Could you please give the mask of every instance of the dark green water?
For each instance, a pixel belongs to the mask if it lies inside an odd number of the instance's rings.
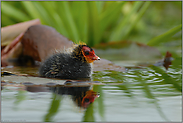
[[[52,92],[35,92],[25,91],[18,88],[22,87],[5,87],[1,92],[1,120],[5,122],[41,122],[45,121],[60,122],[80,122],[84,121],[107,122],[112,122],[116,121],[120,122],[131,121],[137,122],[138,121],[160,121],[169,121],[180,122],[182,119],[182,57],[176,56],[170,68],[166,71],[164,67],[159,67],[151,66],[153,67],[135,68],[129,68],[127,72],[107,71],[94,72],[93,77],[93,81],[99,81],[105,84],[103,85],[93,85],[93,91],[97,92],[101,95],[87,108],[83,109],[77,106],[70,95],[62,95],[56,94]],[[128,63],[127,61],[112,61],[121,66]]]

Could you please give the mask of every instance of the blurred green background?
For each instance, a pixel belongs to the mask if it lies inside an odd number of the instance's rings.
[[[126,40],[144,43],[150,45],[163,45],[168,42],[175,45],[181,46],[182,34],[182,1],[168,1],[164,2],[154,1],[153,2],[149,1],[33,1],[1,1],[1,25],[2,27],[38,18],[40,19],[42,24],[50,26],[54,28],[63,35],[68,38],[75,42],[81,41],[85,42],[90,46],[94,46],[100,43],[124,41]]]

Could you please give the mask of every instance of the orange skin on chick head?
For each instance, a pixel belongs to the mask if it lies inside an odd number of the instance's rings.
[[[96,98],[100,96],[95,92],[92,90],[88,90],[90,91],[87,91],[85,96],[83,97],[82,102],[82,107],[86,108],[90,105],[89,104],[93,103]]]
[[[82,48],[82,52],[85,58],[88,63],[92,63],[96,60],[100,60],[100,58],[95,54],[94,50],[89,48],[90,47],[84,46]]]

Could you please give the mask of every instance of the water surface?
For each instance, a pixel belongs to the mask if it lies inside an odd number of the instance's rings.
[[[147,122],[154,121],[152,122],[169,121],[180,122],[182,118],[182,62],[181,57],[178,56],[174,58],[172,66],[171,65],[167,72],[164,67],[159,67],[155,66],[139,68],[133,66],[137,66],[137,61],[132,61],[132,62],[120,60],[113,60],[113,62],[121,66],[127,66],[127,72],[107,71],[102,71],[94,72],[93,77],[93,81],[103,83],[103,85],[97,84],[91,84],[87,85],[88,89],[91,89],[101,95],[92,103],[86,108],[79,107],[76,100],[73,102],[73,96],[70,91],[64,92],[68,94],[59,94],[55,91],[49,86],[38,88],[37,87],[38,91],[34,88],[25,89],[24,86],[19,85],[15,86],[15,83],[10,86],[11,84],[4,86],[1,92],[1,120],[8,122],[12,121],[17,122],[41,122],[45,121],[58,122],[80,122],[84,121],[107,122],[113,122],[117,121],[119,122],[132,121],[137,122],[143,121]],[[31,75],[37,75],[37,68],[28,69],[26,68],[17,67],[9,69],[14,69],[20,73],[31,73]],[[63,80],[56,80],[59,84],[59,81],[63,83]],[[6,81],[4,76],[0,79]],[[27,82],[26,80],[22,79],[22,82]],[[47,80],[42,79],[41,81],[46,82]],[[50,80],[50,82],[54,82],[54,80]],[[84,87],[82,86],[80,89]]]

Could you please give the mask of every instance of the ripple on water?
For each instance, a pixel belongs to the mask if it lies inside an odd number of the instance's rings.
[[[162,81],[165,79],[161,78],[163,79],[159,78],[154,78],[151,80],[152,79],[146,80],[146,83],[151,84],[151,82],[154,86],[156,82],[156,84],[163,82]]]
[[[139,77],[137,75],[125,74],[124,77],[132,77],[134,78]]]

